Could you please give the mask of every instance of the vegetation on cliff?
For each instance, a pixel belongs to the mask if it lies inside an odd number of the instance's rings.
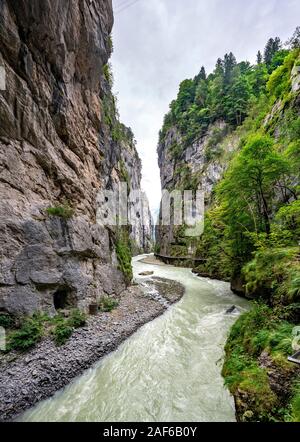
[[[287,356],[292,353],[293,325],[285,319],[291,317],[291,309],[273,309],[263,304],[255,304],[251,311],[241,316],[232,328],[226,347],[226,358],[223,370],[226,385],[235,396],[238,418],[245,421],[251,420],[268,421],[299,421],[300,406],[299,376],[296,367],[287,361]]]
[[[222,129],[215,129],[206,145],[205,161],[214,163],[224,153],[220,148],[223,142],[234,137],[239,140],[237,149],[226,153],[226,171],[219,183],[214,187],[208,210],[206,211],[204,234],[197,241],[196,256],[206,259],[196,270],[200,273],[230,281],[251,298],[259,300],[252,311],[242,316],[232,329],[226,348],[226,358],[223,370],[226,383],[236,398],[238,418],[245,420],[299,420],[299,373],[286,359],[293,351],[291,345],[293,328],[300,322],[300,207],[299,203],[300,113],[299,92],[300,40],[299,27],[290,41],[287,49],[283,49],[279,38],[268,40],[263,57],[259,51],[254,67],[247,62],[237,63],[233,53],[226,54],[223,60],[218,59],[214,72],[207,76],[204,67],[195,78],[181,83],[177,99],[172,102],[160,135],[160,143],[165,143],[172,129],[180,133],[179,142],[170,151],[171,157],[185,167],[184,152],[188,146],[205,136],[216,121],[226,122]],[[201,182],[201,177],[188,174],[188,182]]]

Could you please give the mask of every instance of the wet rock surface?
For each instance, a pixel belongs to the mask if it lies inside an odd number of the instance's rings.
[[[90,316],[86,326],[75,331],[67,343],[58,348],[50,338],[46,338],[33,349],[25,354],[10,353],[0,359],[0,421],[10,420],[39,401],[53,395],[56,391],[65,386],[75,377],[80,374],[103,356],[116,349],[118,345],[138,329],[142,325],[160,315],[173,303],[179,300],[184,292],[184,288],[179,283],[161,278],[155,278],[154,282],[149,280],[149,287],[141,289],[137,286],[132,286],[123,293],[118,307],[110,313],[100,313],[96,316]],[[151,288],[156,288],[156,298],[152,293]]]
[[[150,276],[154,274],[154,272],[152,271],[147,271],[139,273],[139,276]]]
[[[166,308],[168,308],[172,304],[176,302],[183,296],[184,292],[184,287],[179,283],[175,281],[164,278],[158,277],[153,277],[145,280],[140,281],[140,285],[143,290],[145,295],[158,302]]]

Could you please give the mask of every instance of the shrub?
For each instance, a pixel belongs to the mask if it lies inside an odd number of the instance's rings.
[[[73,309],[70,314],[69,318],[66,318],[61,314],[56,315],[51,321],[52,325],[54,325],[54,329],[52,331],[53,337],[54,335],[54,340],[57,345],[62,345],[66,343],[66,342],[71,336],[74,330],[74,329],[82,327],[86,324],[86,315],[78,309]]]
[[[125,277],[125,279],[128,284],[131,282],[133,275],[132,271],[131,258],[132,260],[131,251],[129,245],[129,240],[126,235],[121,235],[118,239],[116,243],[116,252],[119,264],[119,269],[121,270]]]
[[[264,296],[268,296],[271,302],[276,304],[279,300],[283,303],[291,303],[297,300],[300,296],[300,266],[297,259],[298,251],[298,247],[287,247],[283,248],[262,248],[254,254],[254,259],[243,268],[243,272],[246,282],[246,289],[248,294]]]
[[[74,215],[74,211],[69,205],[65,204],[66,205],[50,207],[46,209],[47,214],[51,216],[56,216],[60,217],[64,219],[68,219],[72,217]]]
[[[300,200],[296,200],[287,205],[280,208],[275,217],[276,221],[280,223],[282,229],[289,229],[291,235],[293,235],[296,240],[300,238]]]
[[[116,308],[119,304],[120,303],[116,300],[112,298],[107,296],[100,299],[99,306],[100,311],[105,312],[109,312]]]
[[[283,64],[276,69],[271,75],[267,84],[267,89],[271,95],[278,99],[283,95],[289,92],[291,85],[290,75],[293,68],[295,62],[299,54],[298,50],[290,52],[285,59]]]
[[[69,326],[68,321],[64,320],[60,320],[62,321],[58,321],[53,331],[54,339],[55,343],[60,346],[61,345],[65,344],[66,342],[71,336],[73,332],[74,328],[70,325]]]
[[[113,77],[112,68],[110,64],[108,63],[103,66],[103,74],[106,80],[112,88],[113,84]]]
[[[11,333],[8,338],[8,350],[13,350],[11,349],[23,351],[27,350],[32,347],[42,339],[43,333],[43,328],[42,324],[41,319],[34,317],[24,319],[19,330],[17,330]]]
[[[252,310],[242,315],[233,326],[225,348],[226,355],[222,373],[225,379],[225,383],[233,394],[244,397],[253,414],[250,420],[261,420],[265,421],[280,420],[296,420],[299,416],[300,405],[299,392],[296,387],[291,395],[287,394],[285,398],[278,397],[272,390],[266,369],[259,365],[257,358],[265,351],[272,362],[272,369],[283,377],[291,378],[293,367],[287,360],[287,356],[292,353],[292,332],[294,325],[284,320],[280,319],[282,315],[282,307],[272,309],[263,304],[254,303]]]
[[[73,309],[71,312],[71,314],[67,321],[70,326],[75,328],[79,328],[84,326],[86,323],[86,315],[78,309]]]

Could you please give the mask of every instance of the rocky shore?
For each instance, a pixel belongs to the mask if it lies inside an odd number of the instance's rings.
[[[157,279],[144,279],[145,284],[142,289],[138,286],[131,286],[123,293],[118,307],[110,313],[100,313],[96,316],[89,317],[86,326],[76,330],[65,345],[57,347],[50,338],[46,338],[33,349],[25,354],[11,353],[0,359],[0,421],[8,421],[15,418],[24,411],[43,399],[48,398],[60,389],[66,386],[69,382],[102,357],[115,350],[120,344],[140,327],[163,313],[173,303],[179,300],[184,295],[184,287],[179,283],[161,278]]]

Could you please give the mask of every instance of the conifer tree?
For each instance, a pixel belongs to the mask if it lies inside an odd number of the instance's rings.
[[[277,51],[278,52],[281,48],[281,41],[279,37],[274,38],[276,39],[270,38],[268,41],[265,48],[264,55],[264,61],[268,67],[271,65],[272,61],[273,58]]]
[[[263,59],[261,52],[262,51],[258,51],[257,56],[257,63],[258,65],[262,63]]]
[[[287,44],[291,49],[295,49],[300,48],[300,26],[298,26],[295,31],[292,37],[288,40]]]

